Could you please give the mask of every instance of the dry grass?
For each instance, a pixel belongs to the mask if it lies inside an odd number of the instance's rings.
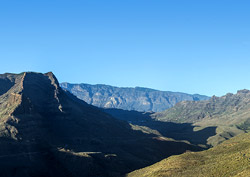
[[[127,175],[130,177],[140,176],[142,177],[159,176],[176,176],[174,177],[183,176],[187,177],[190,176],[196,176],[203,177],[212,176],[216,177],[223,176],[238,176],[245,177],[249,176],[250,172],[250,133],[237,136],[215,147],[205,151],[199,152],[187,152],[181,155],[176,156],[172,156],[160,162],[148,167],[133,172]]]

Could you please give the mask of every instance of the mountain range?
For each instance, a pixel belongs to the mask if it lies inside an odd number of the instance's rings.
[[[239,91],[235,94],[229,93],[224,96],[220,97],[213,96],[210,100],[202,101],[184,101],[177,104],[173,107],[160,113],[155,113],[152,118],[162,121],[180,123],[189,123],[193,125],[195,130],[199,130],[210,127],[216,127],[216,135],[208,138],[207,143],[214,146],[232,137],[242,133],[248,132],[250,129],[250,91],[245,89]]]
[[[176,125],[188,124],[193,126],[193,133],[196,134],[205,129],[209,129],[213,131],[212,133],[205,138],[207,143],[214,147],[201,152],[187,152],[181,155],[172,156],[153,165],[133,172],[126,175],[129,177],[140,176],[144,177],[167,176],[229,176],[238,176],[247,177],[250,173],[249,162],[250,164],[250,94],[249,90],[243,89],[234,94],[229,93],[221,97],[217,97],[213,96],[210,100],[204,101],[184,101],[176,104],[174,107],[159,113],[150,114],[150,118],[154,119],[158,122],[164,122],[168,124],[172,123]],[[182,129],[183,131],[174,130],[178,133],[183,132],[179,136],[186,139],[185,135],[190,131],[188,130]],[[155,129],[160,128],[159,124]]]
[[[214,96],[209,99],[205,97],[177,102],[172,107],[160,112],[143,112],[139,111],[142,107],[131,107],[127,110],[116,108],[125,104],[117,104],[110,108],[104,106],[96,107],[91,105],[96,99],[101,105],[105,105],[110,93],[126,100],[134,99],[135,103],[146,95],[157,95],[161,97],[165,92],[141,88],[115,88],[125,90],[118,96],[113,89],[101,91],[103,86],[90,93],[98,96],[92,96],[92,102],[89,104],[73,95],[65,87],[61,88],[59,82],[52,72],[46,73],[25,72],[18,74],[12,74],[8,73],[0,75],[0,164],[1,176],[8,177],[20,177],[24,176],[31,177],[55,176],[66,177],[90,176],[97,177],[136,176],[241,176],[249,175],[250,143],[250,134],[250,91],[245,89],[233,94],[229,93],[221,97]],[[128,100],[127,105],[133,105]],[[155,99],[159,101],[163,98]],[[111,86],[104,86],[106,88]]]
[[[210,98],[207,96],[196,94],[193,95],[179,92],[161,91],[147,88],[137,87],[133,88],[125,87],[117,87],[106,85],[99,84],[95,85],[85,84],[79,84],[61,83],[60,86],[64,89],[69,91],[79,98],[83,100],[89,104],[102,108],[115,108],[119,109],[140,111],[144,112],[148,111],[159,112],[174,106],[177,103],[186,100],[190,100],[194,101],[201,100],[207,100]]]
[[[135,125],[150,128],[150,130],[157,131],[163,136],[169,137],[178,140],[186,140],[193,144],[209,146],[214,146],[234,136],[247,132],[250,125],[250,121],[249,112],[250,108],[249,104],[250,96],[249,90],[240,90],[235,94],[229,93],[221,97],[212,96],[211,98],[202,96],[198,98],[176,102],[167,109],[161,112],[156,113],[152,112],[144,113],[140,111],[141,107],[129,109],[125,105],[122,100],[129,100],[132,102],[125,101],[126,105],[133,105],[133,101],[137,100],[135,105],[145,104],[137,101],[140,100],[146,100],[145,96],[154,95],[156,99],[165,106],[166,96],[162,95],[171,93],[175,97],[180,98],[172,92],[165,92],[144,88],[120,88],[103,85],[73,84],[64,83],[60,85],[65,89],[68,90],[77,96],[90,101],[91,104],[99,105],[98,106],[105,109],[102,110],[118,119],[124,120]],[[115,100],[121,100],[112,104],[108,104],[112,98]],[[123,107],[123,109],[119,109],[119,107]]]
[[[202,148],[183,141],[179,141],[165,137],[153,132],[146,131],[140,126],[135,126],[124,121],[115,118],[102,110],[83,101],[61,88],[55,76],[50,72],[45,74],[30,72],[25,72],[20,74],[10,74],[8,73],[0,75],[0,164],[1,176],[8,177],[30,177],[39,176],[54,177],[58,176],[62,177],[85,176],[118,176],[123,175],[137,169],[145,167],[174,154],[179,154],[189,150],[193,151],[202,150]]]

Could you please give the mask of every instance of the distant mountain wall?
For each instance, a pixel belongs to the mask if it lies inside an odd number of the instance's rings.
[[[162,91],[146,88],[137,87],[133,88],[113,87],[115,86],[103,85],[99,84],[97,85],[83,84],[79,84],[61,83],[60,86],[64,89],[68,90],[79,98],[92,105],[103,108],[115,108],[127,110],[146,111],[150,111],[159,112],[167,109],[173,107],[177,103],[186,100],[193,101],[204,100],[208,100],[209,97],[202,95],[194,94],[194,95],[183,93],[178,92]]]

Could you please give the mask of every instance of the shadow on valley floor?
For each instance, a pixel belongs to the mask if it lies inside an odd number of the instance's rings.
[[[167,141],[162,141],[153,137],[157,137],[148,133],[148,135],[138,131],[131,130],[131,133],[126,136],[116,137],[78,136],[66,131],[73,125],[66,121],[65,124],[58,124],[59,120],[57,119],[54,121],[49,122],[51,127],[47,126],[48,130],[57,128],[56,130],[61,135],[59,139],[55,132],[47,131],[47,127],[42,133],[42,139],[33,139],[26,136],[22,136],[25,141],[18,141],[0,138],[0,166],[1,174],[6,177],[18,177],[25,176],[29,177],[33,176],[64,177],[87,176],[98,177],[103,176],[111,177],[122,176],[125,174],[133,171],[153,164],[172,155],[175,155],[183,153],[187,151],[199,151],[203,149],[183,142]],[[84,130],[82,130],[73,129],[79,133]]]
[[[45,115],[41,120],[37,120],[35,128],[26,125],[36,117],[24,115],[17,115],[22,121],[14,126],[19,130],[18,140],[7,138],[5,139],[0,137],[0,166],[1,176],[8,177],[20,177],[25,176],[29,177],[33,176],[62,177],[88,176],[97,177],[114,177],[121,176],[133,171],[153,164],[172,155],[182,154],[187,151],[198,151],[203,150],[203,148],[191,145],[184,142],[166,141],[153,134],[146,134],[139,131],[132,130],[130,125],[126,122],[115,119],[109,122],[106,121],[100,125],[93,115],[87,122],[83,122],[80,118],[76,124],[71,115],[63,117],[60,114],[46,117]],[[100,112],[98,112],[102,115],[107,115]],[[110,117],[104,117],[107,119]]]
[[[196,127],[189,123],[178,123],[168,122],[158,121],[152,118],[152,116],[153,112],[146,112],[130,111],[119,109],[104,109],[104,111],[110,114],[114,117],[121,120],[124,120],[135,125],[141,126],[145,126],[153,130],[156,130],[163,136],[177,140],[186,140],[193,144],[198,145],[198,144],[207,145],[207,139],[212,136],[216,135],[216,127],[208,127],[198,131],[193,131],[194,127]]]

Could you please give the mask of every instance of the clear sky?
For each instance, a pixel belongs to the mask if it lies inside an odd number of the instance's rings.
[[[31,71],[44,72],[53,71],[61,83],[65,81],[74,83],[107,84],[117,86],[140,86],[163,90],[219,96],[231,92],[235,93],[239,89],[250,89],[250,0],[112,0],[15,0],[0,0],[0,73],[11,72],[18,73],[24,71]]]

